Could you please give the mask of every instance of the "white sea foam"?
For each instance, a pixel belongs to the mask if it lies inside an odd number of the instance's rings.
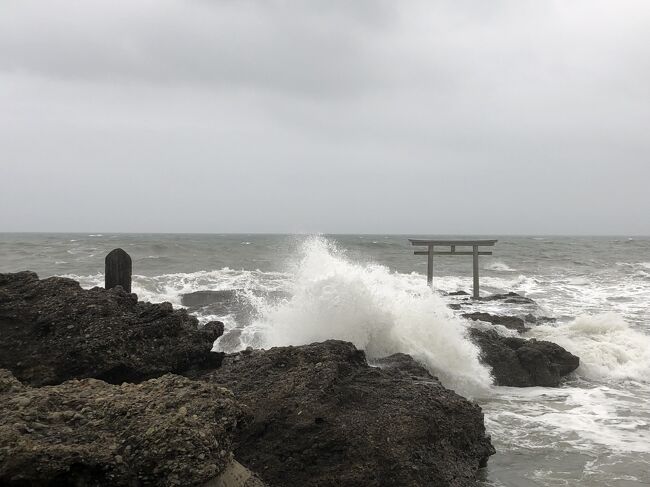
[[[484,268],[488,270],[496,271],[501,272],[516,272],[516,269],[514,269],[509,266],[505,263],[500,261],[496,261],[486,265]]]
[[[322,238],[312,238],[303,244],[301,258],[292,273],[292,298],[260,309],[261,317],[243,331],[241,338],[244,346],[248,345],[264,347],[308,343],[332,338],[350,341],[367,352],[369,357],[379,357],[398,352],[408,353],[426,365],[446,384],[468,394],[477,394],[487,389],[491,383],[489,371],[479,363],[477,348],[465,337],[466,325],[454,317],[441,298],[431,292],[420,274],[398,274],[381,265],[362,265],[350,261],[330,243]]]
[[[597,315],[581,315],[572,322],[558,326],[544,325],[534,327],[527,335],[555,342],[580,357],[581,363],[577,372],[585,378],[600,380],[621,380],[628,379],[646,382],[650,382],[650,336],[631,327],[620,315],[613,313],[606,313]]]
[[[587,286],[591,284],[591,283],[588,278],[582,277],[574,277],[567,280],[567,283],[572,286]]]
[[[650,453],[650,443],[647,439],[649,424],[649,411],[643,398],[650,399],[650,389],[640,383],[633,393],[625,388],[603,385],[587,387],[566,387],[554,389],[536,387],[532,388],[500,388],[499,398],[483,405],[488,430],[503,443],[505,448],[546,449],[556,447],[566,450],[566,444],[581,451],[592,451],[599,445],[607,447],[610,451]]]

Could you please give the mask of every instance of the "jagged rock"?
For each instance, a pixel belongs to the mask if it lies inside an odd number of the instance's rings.
[[[74,280],[56,277],[40,280],[32,271],[0,275],[0,367],[11,370],[19,380],[34,385],[56,384],[74,378],[97,378],[112,383],[135,382],[173,372],[178,373],[193,367],[201,368],[218,366],[223,355],[211,351],[214,342],[223,332],[223,324],[215,321],[199,328],[197,319],[183,310],[174,310],[170,303],[154,304],[138,302],[136,295],[127,293],[120,287],[107,290],[100,288],[85,290]]]
[[[472,313],[465,313],[461,315],[464,317],[476,321],[478,320],[491,323],[495,325],[501,325],[507,328],[515,330],[521,333],[527,330],[523,319],[515,316],[503,316],[482,312],[474,312]]]
[[[59,385],[34,388],[22,385],[7,370],[0,370],[0,405],[3,412],[0,416],[0,486],[96,486],[100,487],[141,486],[198,486],[222,474],[231,462],[232,441],[238,429],[251,418],[247,409],[237,402],[230,391],[208,383],[195,382],[170,374],[138,384],[111,385],[95,379],[73,380]]]
[[[238,436],[235,453],[238,459],[258,473],[272,486],[430,486],[458,486],[473,485],[476,472],[495,451],[486,435],[480,407],[444,387],[407,355],[392,356],[381,362],[384,369],[368,366],[363,352],[346,342],[330,340],[322,343],[293,347],[279,347],[264,351],[246,351],[226,357],[221,368],[194,377],[232,389],[237,397],[253,409],[255,421]]]
[[[575,370],[579,365],[579,358],[558,345],[554,343],[532,339],[528,340],[517,337],[507,337],[500,335],[495,330],[482,330],[470,328],[469,332],[470,336],[481,349],[481,360],[492,367],[492,371],[496,385],[521,387],[536,386],[555,387],[559,385],[561,377]]]

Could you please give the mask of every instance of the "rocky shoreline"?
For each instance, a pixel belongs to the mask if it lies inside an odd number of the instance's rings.
[[[5,412],[0,419],[0,485],[144,486],[148,485],[275,486],[366,486],[411,485],[474,486],[476,473],[495,451],[485,430],[481,408],[447,388],[408,355],[397,354],[377,361],[378,367],[369,365],[363,352],[347,342],[332,340],[300,346],[244,351],[228,355],[211,351],[214,341],[224,332],[219,321],[200,326],[197,319],[183,310],[174,310],[169,303],[155,304],[139,302],[136,296],[120,289],[82,289],[76,281],[55,277],[41,280],[32,272],[0,274],[0,404]],[[577,368],[579,359],[555,344],[502,335],[479,327],[470,329],[470,336],[481,349],[481,359],[492,367],[496,384],[557,386],[562,376]]]

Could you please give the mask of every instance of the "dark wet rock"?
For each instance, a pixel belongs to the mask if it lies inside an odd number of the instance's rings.
[[[532,314],[528,313],[530,314],[526,314],[524,317],[525,322],[528,323],[536,324],[538,320],[537,317]]]
[[[461,308],[461,304],[455,304],[451,303],[453,304],[448,304],[448,307],[453,310],[460,310]]]
[[[468,292],[461,290],[457,290],[459,291],[455,291],[447,293],[448,296],[468,296],[469,294]]]
[[[491,296],[481,297],[480,300],[485,301],[502,301],[509,304],[535,304],[535,301],[530,298],[525,297],[515,292],[508,292],[508,293],[489,295]]]
[[[468,319],[476,321],[478,320],[490,323],[496,325],[500,325],[517,331],[521,333],[527,330],[524,320],[515,316],[507,316],[495,315],[483,312],[474,312],[472,313],[465,313],[461,315]]]
[[[223,473],[232,461],[232,442],[237,432],[251,417],[247,409],[235,400],[230,391],[208,383],[195,382],[170,374],[138,384],[111,385],[94,379],[74,380],[59,385],[34,388],[22,385],[7,370],[0,370],[0,485],[13,486],[159,486],[199,486]]]
[[[32,271],[12,274],[0,274],[0,367],[10,369],[19,380],[36,386],[59,383],[74,378],[97,378],[111,383],[136,382],[159,376],[169,372],[179,373],[192,368],[211,368],[219,365],[223,355],[211,351],[214,342],[223,332],[223,323],[212,322],[200,327],[196,318],[190,315],[184,310],[174,310],[169,303],[154,304],[137,301],[137,295],[127,293],[119,286],[110,290],[99,288],[85,290],[74,280],[56,277],[40,280]]]
[[[513,298],[508,298],[504,300],[504,303],[511,304],[536,304],[535,301],[530,298],[524,297],[515,297]]]
[[[556,318],[548,317],[545,316],[537,317],[531,314],[528,314],[524,316],[524,318],[525,322],[534,324],[543,323],[554,323],[558,320]]]
[[[221,368],[194,377],[232,389],[236,397],[252,408],[256,420],[237,439],[236,456],[244,464],[258,473],[272,486],[430,486],[458,486],[473,485],[476,472],[494,451],[485,431],[481,408],[444,387],[409,356],[398,354],[380,361],[383,368],[369,367],[363,353],[348,342],[330,341],[295,347],[280,347],[264,351],[250,350],[226,356]]]
[[[528,340],[517,337],[507,337],[500,335],[495,330],[483,330],[472,328],[469,331],[470,336],[479,347],[481,351],[481,360],[492,367],[492,371],[496,385],[521,387],[536,386],[555,387],[559,385],[562,376],[566,375],[575,370],[579,365],[579,358],[558,345],[554,343],[532,339]]]

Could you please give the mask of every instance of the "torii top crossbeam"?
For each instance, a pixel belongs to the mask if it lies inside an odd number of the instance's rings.
[[[479,299],[479,272],[478,259],[479,255],[492,255],[492,251],[479,251],[479,247],[486,246],[494,246],[497,240],[448,240],[408,239],[413,246],[426,246],[428,251],[414,251],[415,255],[428,255],[427,278],[428,285],[431,285],[433,280],[433,255],[473,255],[473,299]],[[434,251],[435,246],[451,247],[449,251]],[[456,247],[472,247],[472,251],[456,251]]]

